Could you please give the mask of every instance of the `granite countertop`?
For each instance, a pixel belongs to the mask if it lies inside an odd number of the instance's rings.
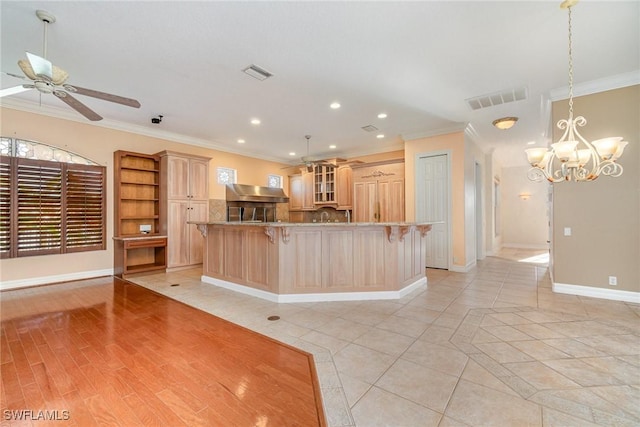
[[[247,221],[243,222],[235,221],[214,221],[210,222],[189,222],[190,224],[207,225],[223,225],[246,226],[258,226],[281,227],[297,227],[340,226],[353,226],[357,227],[370,226],[405,226],[426,225],[430,225],[442,223],[443,222],[348,222],[319,222],[303,223],[281,222],[253,222]]]

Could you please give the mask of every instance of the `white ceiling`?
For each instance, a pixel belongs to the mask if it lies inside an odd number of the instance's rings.
[[[530,140],[544,145],[549,131],[548,102],[552,89],[566,88],[568,79],[567,12],[559,8],[559,1],[304,2],[153,2],[1,1],[1,70],[21,75],[17,62],[27,51],[43,55],[43,25],[34,14],[40,8],[55,14],[57,22],[49,26],[47,58],[71,75],[67,83],[140,100],[140,110],[78,95],[79,99],[105,118],[99,125],[122,128],[222,150],[289,163],[306,154],[305,134],[311,134],[311,155],[317,157],[350,157],[402,148],[402,140],[465,129],[486,152],[493,149],[502,164],[524,162],[524,150]],[[573,8],[574,79],[576,86],[594,81],[640,81],[640,2],[583,1]],[[88,121],[53,96],[31,91],[1,99],[2,105]],[[465,99],[522,86],[526,88],[529,99],[473,111]],[[275,76],[261,83],[240,71],[252,63],[269,70]],[[490,123],[503,115],[521,118],[510,131],[497,131]],[[2,89],[20,84],[21,80],[2,74]],[[374,125],[386,136],[380,140],[360,127]],[[159,125],[151,124],[151,117],[165,116]],[[343,106],[336,111],[328,107],[334,100]],[[263,122],[257,127],[248,122],[255,116]],[[389,114],[385,120],[376,118],[381,111]]]

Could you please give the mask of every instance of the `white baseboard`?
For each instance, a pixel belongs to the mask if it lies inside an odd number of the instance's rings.
[[[112,276],[115,270],[111,269],[96,270],[57,275],[7,281],[0,281],[0,290],[4,290],[15,289],[34,286],[79,280],[107,276]]]
[[[640,292],[623,291],[619,290],[586,286],[557,283],[553,283],[552,290],[557,293],[598,298],[619,301],[635,303],[640,303]]]
[[[461,265],[452,265],[449,269],[449,271],[462,273],[466,273],[470,271],[477,265],[477,262],[478,261],[474,260],[463,266]]]
[[[400,299],[414,290],[427,285],[427,277],[421,278],[409,285],[398,291],[347,292],[321,293],[295,294],[277,294],[222,280],[202,275],[200,281],[210,284],[237,292],[264,299],[272,302],[281,303],[312,302],[343,301],[385,300]]]
[[[539,250],[544,250],[549,249],[549,244],[520,244],[512,243],[514,244],[504,243],[506,244],[502,244],[502,248],[526,249]]]

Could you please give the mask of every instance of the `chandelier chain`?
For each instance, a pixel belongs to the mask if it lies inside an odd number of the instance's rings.
[[[569,107],[570,117],[573,118],[573,70],[572,47],[572,33],[571,8],[569,5],[568,10],[568,47],[569,69]]]

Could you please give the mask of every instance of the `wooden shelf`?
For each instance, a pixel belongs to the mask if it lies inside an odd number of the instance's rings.
[[[114,191],[115,195],[114,232],[114,238],[116,242],[116,249],[114,253],[114,262],[116,274],[124,276],[136,272],[166,269],[166,236],[159,236],[161,218],[160,207],[161,200],[160,189],[160,160],[159,156],[117,150],[114,154]],[[149,234],[143,234],[141,229],[149,229]]]

